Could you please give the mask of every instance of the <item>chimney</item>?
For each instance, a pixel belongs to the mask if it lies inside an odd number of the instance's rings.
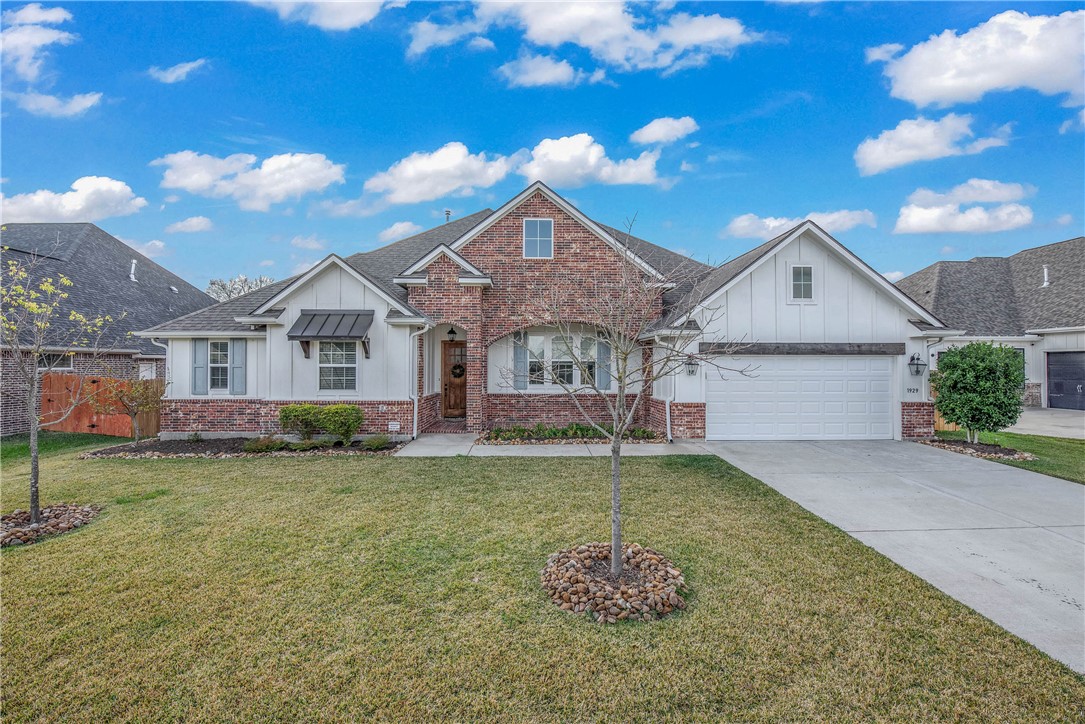
[[[138,281],[135,274],[136,270],[137,260],[131,260],[131,264],[129,276],[129,279],[134,282]]]
[[[446,223],[448,223],[450,219],[452,213],[451,209],[445,208],[444,212],[446,219]]]
[[[1046,288],[1046,287],[1050,286],[1048,264],[1042,265],[1043,269],[1043,281],[1042,288]]]

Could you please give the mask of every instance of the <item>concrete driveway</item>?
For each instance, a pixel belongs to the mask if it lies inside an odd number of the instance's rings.
[[[1077,671],[1085,674],[1085,486],[915,443],[866,441],[862,442],[709,442],[702,445],[947,593]]]
[[[1024,408],[1016,424],[1005,429],[1006,432],[1085,440],[1085,411],[1050,408]]]

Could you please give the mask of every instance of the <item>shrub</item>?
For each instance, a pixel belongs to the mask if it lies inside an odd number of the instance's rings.
[[[192,443],[197,443],[202,442],[203,438],[201,434],[197,431],[188,435],[187,440]]]
[[[377,434],[365,439],[362,443],[362,447],[369,451],[377,451],[382,450],[390,445],[391,439],[387,434]]]
[[[338,438],[345,446],[350,444],[353,436],[359,429],[364,421],[364,414],[360,408],[354,405],[346,404],[336,404],[323,407],[320,417],[321,427],[328,433]]]
[[[306,451],[331,447],[335,441],[322,439],[310,439],[291,443],[288,444],[288,449],[296,451]]]
[[[280,439],[270,436],[250,439],[243,444],[243,451],[250,453],[259,453],[277,451],[286,449],[287,443]]]
[[[321,428],[322,410],[321,406],[310,404],[292,404],[281,407],[279,411],[280,424],[284,431],[298,435],[303,440],[310,440],[315,432]]]
[[[1022,356],[1012,348],[977,342],[947,350],[938,357],[938,370],[932,372],[931,382],[937,393],[935,405],[945,420],[965,428],[969,442],[977,442],[979,431],[993,432],[1016,423],[1021,411],[1021,388],[1024,383],[1024,365]]]

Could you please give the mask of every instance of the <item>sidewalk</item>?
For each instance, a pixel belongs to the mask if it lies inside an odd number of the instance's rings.
[[[395,456],[412,457],[450,457],[458,455],[484,457],[610,457],[610,446],[606,444],[581,444],[476,445],[477,434],[442,434],[436,433],[421,435],[396,452]],[[622,456],[649,456],[687,454],[699,455],[710,454],[699,445],[689,442],[677,442],[670,444],[648,443],[628,443],[623,445]]]

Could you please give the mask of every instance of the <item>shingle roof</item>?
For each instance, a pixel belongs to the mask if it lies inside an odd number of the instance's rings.
[[[1032,329],[1084,326],[1085,320],[1085,236],[1025,250],[1008,257],[978,257],[968,261],[939,261],[899,281],[898,287],[951,327],[966,330],[969,336],[1016,336]],[[1043,287],[1044,264],[1048,267],[1049,286]]]
[[[164,350],[150,341],[128,334],[214,304],[214,299],[95,225],[88,223],[6,223],[0,229],[0,246],[10,248],[3,253],[25,259],[37,255],[36,275],[55,278],[61,273],[72,281],[68,298],[62,307],[63,317],[71,310],[90,316],[108,315],[117,320],[109,325],[103,340],[113,349],[137,349],[145,355],[162,356]],[[129,279],[132,260],[137,261],[134,282]],[[63,320],[58,320],[53,323],[63,330]]]

